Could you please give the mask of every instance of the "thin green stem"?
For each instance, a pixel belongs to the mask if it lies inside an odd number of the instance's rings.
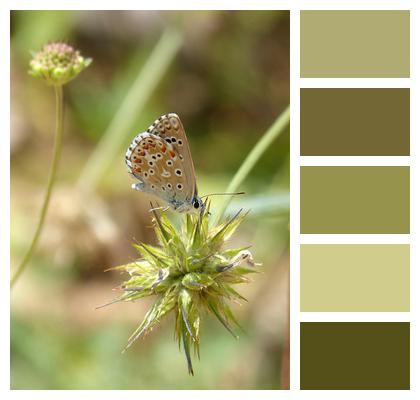
[[[242,164],[234,176],[227,188],[225,193],[232,193],[237,191],[239,187],[246,178],[263,154],[277,137],[283,132],[290,122],[290,107],[288,106],[279,116],[271,126],[264,134],[255,146],[247,156]],[[226,196],[217,214],[215,221],[220,222],[227,208],[232,200],[233,196]]]
[[[132,126],[139,114],[143,111],[144,107],[167,70],[182,44],[182,35],[176,30],[168,28],[162,35],[159,41],[153,50],[147,61],[140,70],[130,89],[97,146],[89,158],[79,178],[78,183],[79,188],[84,191],[94,191],[99,182],[107,172],[117,156],[121,154],[121,148],[128,139]]]
[[[55,128],[55,134],[53,156],[51,167],[49,173],[46,191],[37,226],[29,248],[26,253],[22,261],[17,269],[11,279],[11,287],[13,287],[25,269],[33,254],[40,237],[44,224],[51,196],[52,190],[56,175],[60,158],[63,129],[63,85],[54,86],[55,92],[56,109]]]

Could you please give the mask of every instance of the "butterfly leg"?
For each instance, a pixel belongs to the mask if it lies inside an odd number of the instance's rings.
[[[169,210],[170,207],[168,206],[164,207],[160,206],[161,207],[156,207],[149,210],[149,212],[152,212],[157,210],[161,210],[163,212],[167,212],[165,211]]]

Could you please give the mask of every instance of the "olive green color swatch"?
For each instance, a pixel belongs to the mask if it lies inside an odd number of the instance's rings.
[[[314,11],[306,10],[300,13],[300,57],[301,69],[300,73],[302,78],[405,78],[410,76],[410,11],[398,10],[344,10],[336,11],[318,10]]]
[[[303,244],[300,249],[300,311],[305,312],[410,312],[410,245],[401,244]]]
[[[351,390],[376,389],[397,389],[404,390],[410,388],[410,324],[406,322],[302,322],[300,328],[300,383],[301,389]]]
[[[314,167],[302,166],[300,180],[300,228],[302,234],[408,234],[410,230],[410,210],[409,167],[401,166],[352,166]]]
[[[300,104],[300,151],[302,156],[410,156],[410,88],[370,88],[308,89],[301,89]]]

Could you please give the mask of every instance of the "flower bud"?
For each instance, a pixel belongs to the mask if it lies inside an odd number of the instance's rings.
[[[44,46],[42,50],[34,54],[29,66],[29,74],[35,77],[43,79],[50,85],[63,85],[73,79],[91,63],[92,59],[82,57],[79,52],[69,45],[61,42],[54,42]]]

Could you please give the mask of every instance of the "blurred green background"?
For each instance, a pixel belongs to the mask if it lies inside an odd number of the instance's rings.
[[[127,338],[143,318],[151,300],[115,305],[99,310],[93,309],[116,296],[113,290],[124,278],[115,272],[103,273],[104,269],[133,260],[137,254],[130,244],[134,240],[155,243],[148,206],[150,197],[130,189],[132,181],[124,166],[124,153],[132,138],[164,113],[177,112],[181,117],[188,136],[195,165],[200,194],[223,191],[246,156],[266,130],[289,103],[289,15],[287,11],[212,12],[98,11],[13,11],[11,15],[11,245],[12,269],[17,266],[30,243],[43,197],[52,151],[54,123],[54,91],[27,74],[30,51],[38,51],[45,42],[64,39],[94,59],[93,64],[65,88],[65,134],[59,172],[44,230],[35,256],[11,294],[11,388],[17,389],[288,389],[289,235],[289,132],[284,132],[264,155],[241,188],[247,194],[233,200],[232,209],[250,208],[251,212],[233,240],[234,244],[252,244],[255,259],[264,264],[262,274],[256,275],[251,285],[236,287],[250,302],[233,308],[246,331],[236,342],[210,314],[204,321],[200,361],[194,360],[196,377],[188,376],[183,354],[179,352],[173,338],[173,318],[163,319],[161,326],[121,356]],[[213,198],[213,208],[217,209],[220,199]]]

